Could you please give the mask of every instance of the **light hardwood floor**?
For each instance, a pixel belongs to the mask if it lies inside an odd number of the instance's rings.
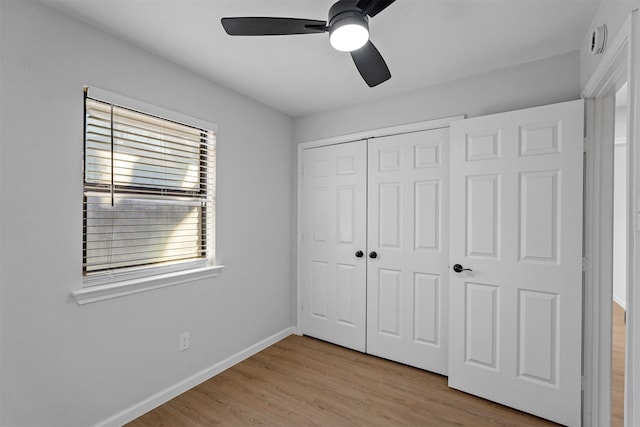
[[[613,303],[613,333],[612,372],[612,427],[623,427],[624,395],[624,375],[625,353],[625,335],[624,310],[617,303]]]
[[[557,424],[448,388],[445,377],[350,350],[308,337],[291,336],[285,339],[170,401],[128,424],[129,427],[190,426],[353,426],[475,426],[552,426]]]

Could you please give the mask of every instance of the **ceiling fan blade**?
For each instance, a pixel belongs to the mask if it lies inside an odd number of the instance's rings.
[[[380,53],[370,40],[362,48],[351,52],[352,58],[359,72],[369,87],[373,87],[391,78],[391,75],[387,65]]]
[[[326,21],[291,18],[267,17],[233,17],[231,18],[222,18],[221,22],[227,34],[234,36],[255,36],[278,35],[303,34],[322,33],[327,32]]]
[[[370,15],[368,16],[373,17],[385,9],[396,0],[361,0],[357,2],[357,7],[363,11],[363,14]]]

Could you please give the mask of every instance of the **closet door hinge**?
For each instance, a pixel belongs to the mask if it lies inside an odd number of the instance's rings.
[[[587,257],[583,257],[582,260],[582,271],[585,272],[587,271],[589,266],[588,263],[588,259]]]
[[[592,150],[592,143],[591,138],[587,137],[584,137],[583,140],[583,151],[584,153],[591,152]]]

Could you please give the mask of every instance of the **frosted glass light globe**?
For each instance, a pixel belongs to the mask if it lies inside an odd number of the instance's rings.
[[[348,52],[354,51],[361,48],[369,39],[369,31],[365,26],[353,23],[347,23],[343,25],[337,25],[331,30],[330,39],[330,43],[332,47],[339,51]]]

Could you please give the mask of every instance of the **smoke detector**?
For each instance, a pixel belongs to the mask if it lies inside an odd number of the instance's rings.
[[[594,29],[591,34],[589,48],[589,52],[593,55],[597,55],[603,52],[606,44],[607,34],[607,29],[606,25],[603,25]]]

